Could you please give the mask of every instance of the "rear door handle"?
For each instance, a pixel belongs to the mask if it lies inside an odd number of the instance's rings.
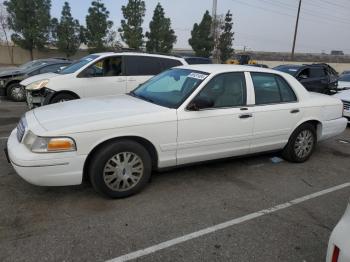
[[[253,117],[253,115],[251,114],[242,114],[238,117],[241,119],[245,119]]]
[[[300,110],[298,109],[294,109],[290,111],[291,114],[295,114],[300,112]]]

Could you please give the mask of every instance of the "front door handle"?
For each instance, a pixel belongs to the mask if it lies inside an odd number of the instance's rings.
[[[241,119],[245,119],[253,117],[253,115],[251,114],[242,114],[238,117]]]
[[[294,109],[289,112],[292,114],[296,114],[300,112],[300,110],[298,109]]]

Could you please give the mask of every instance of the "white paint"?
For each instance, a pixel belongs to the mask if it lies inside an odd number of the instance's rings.
[[[339,190],[350,187],[350,183],[347,183],[340,185],[324,190],[293,200],[289,202],[266,209],[238,218],[219,224],[185,235],[153,246],[143,249],[112,259],[106,262],[119,262],[128,261],[142,257],[156,252],[179,244],[220,230],[255,219],[256,218],[276,212],[307,201]]]

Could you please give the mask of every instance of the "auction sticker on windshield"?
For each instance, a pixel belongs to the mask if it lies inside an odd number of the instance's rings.
[[[194,79],[204,80],[207,76],[208,78],[208,75],[199,73],[195,73],[193,72],[187,76],[190,78],[196,78]]]

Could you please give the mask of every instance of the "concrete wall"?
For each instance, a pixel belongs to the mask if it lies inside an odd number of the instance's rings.
[[[310,64],[310,62],[298,62],[280,61],[265,61],[259,60],[258,63],[266,64],[267,65],[271,68],[275,67],[279,65],[288,64]],[[350,63],[326,63],[328,64],[334,68],[337,72],[341,73],[345,70],[350,70]]]
[[[11,51],[13,54],[13,64],[15,65],[19,65],[24,63],[30,61],[30,55],[29,51],[16,46],[12,47],[11,46]],[[34,50],[34,59],[44,58],[57,57],[65,57],[65,54],[62,53],[57,50],[53,49],[49,49],[51,50],[44,51],[40,51]],[[7,46],[4,46],[0,45],[0,64],[5,65],[10,65],[12,64],[11,59]],[[71,58],[71,59],[75,59],[80,58],[87,55],[89,51],[85,50],[79,50],[76,55]]]

